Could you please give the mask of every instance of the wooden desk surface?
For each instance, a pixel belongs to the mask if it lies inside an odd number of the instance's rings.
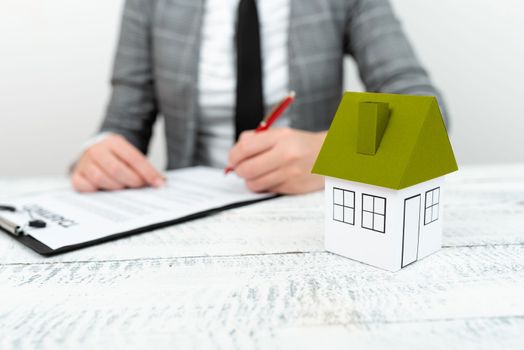
[[[0,348],[147,348],[152,349],[195,348],[279,348],[440,349],[524,349],[524,165],[466,167],[447,179],[444,220],[444,246],[441,251],[396,273],[385,272],[323,251],[323,193],[282,198],[222,213],[211,217],[51,258],[42,258],[4,234],[0,234]],[[11,179],[0,179],[0,202],[10,195],[64,186],[66,180],[43,178]]]

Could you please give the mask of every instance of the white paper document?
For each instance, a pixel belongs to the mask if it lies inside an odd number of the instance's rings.
[[[234,174],[224,175],[223,170],[205,167],[195,167],[166,172],[167,184],[161,188],[130,189],[121,191],[80,194],[70,190],[63,190],[24,196],[9,200],[5,203],[17,208],[16,212],[0,211],[0,216],[23,228],[24,232],[54,250],[67,246],[84,243],[117,234],[162,223],[238,203],[269,198],[272,194],[258,194],[250,192],[245,186],[244,182]],[[31,228],[26,225],[32,219],[44,220],[46,228]]]

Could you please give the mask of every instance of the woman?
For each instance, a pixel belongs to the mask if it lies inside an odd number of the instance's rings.
[[[100,132],[78,161],[71,176],[73,186],[79,191],[113,190],[146,186],[161,186],[164,178],[145,158],[156,116],[164,116],[169,169],[201,164],[222,167],[231,165],[251,190],[290,194],[310,192],[322,188],[323,180],[309,172],[326,134],[342,93],[344,55],[351,55],[357,63],[362,81],[368,91],[439,96],[408,42],[387,0],[137,0],[128,0],[125,4],[112,81],[113,92]],[[256,135],[252,130],[271,106],[290,90],[296,91],[298,97],[277,127]]]

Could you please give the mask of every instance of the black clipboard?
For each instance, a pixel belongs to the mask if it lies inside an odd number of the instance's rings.
[[[89,247],[107,242],[134,235],[147,232],[161,228],[190,221],[212,215],[223,211],[273,199],[281,195],[274,195],[267,197],[248,201],[238,202],[192,214],[187,216],[138,228],[131,230],[113,234],[97,239],[77,244],[61,247],[57,249],[53,249],[29,235],[20,235],[18,236],[8,231],[0,226],[0,231],[4,232],[22,244],[43,256],[49,257],[76,250]]]

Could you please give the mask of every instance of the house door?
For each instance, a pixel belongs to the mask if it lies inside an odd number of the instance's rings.
[[[402,262],[401,266],[404,267],[416,261],[418,256],[418,248],[420,225],[420,214],[421,196],[417,195],[410,198],[405,199],[404,206],[404,216],[402,248]]]

